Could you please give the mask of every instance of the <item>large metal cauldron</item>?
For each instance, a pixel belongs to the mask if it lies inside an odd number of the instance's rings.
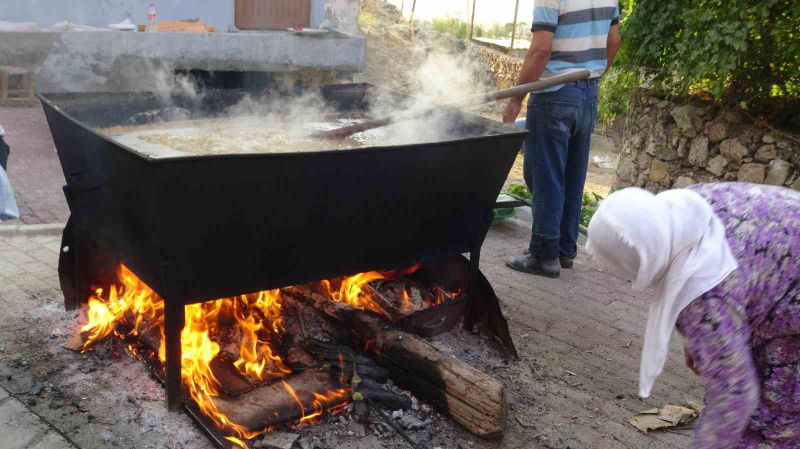
[[[526,134],[524,130],[452,111],[450,122],[462,137],[456,140],[414,145],[309,153],[194,156],[154,160],[94,132],[92,128],[121,125],[134,114],[165,105],[152,94],[40,94],[67,183],[65,190],[72,216],[65,238],[78,250],[90,239],[118,261],[123,262],[166,301],[167,374],[170,406],[177,407],[180,364],[179,332],[183,325],[183,305],[372,270],[406,267],[423,260],[436,260],[471,252],[473,275],[477,270],[480,248],[492,218],[492,209]],[[209,92],[199,102],[177,97],[170,101],[193,112],[193,117],[214,117],[243,97],[244,91]],[[367,94],[376,88],[365,85],[339,85],[320,88],[324,99],[343,111],[367,108]],[[82,268],[73,267],[77,284],[88,274],[85,261]]]

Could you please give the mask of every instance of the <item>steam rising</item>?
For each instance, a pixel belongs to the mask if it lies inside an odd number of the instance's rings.
[[[224,111],[225,123],[214,120],[199,120],[183,107],[199,106],[205,99],[206,93],[187,76],[175,76],[173,70],[153,69],[157,87],[154,93],[163,105],[162,111],[173,111],[160,118],[166,121],[192,116],[191,130],[181,129],[175,139],[182,139],[188,152],[192,147],[191,139],[200,135],[208,135],[216,141],[231,140],[232,144],[229,152],[269,152],[266,145],[284,145],[279,151],[313,151],[350,148],[360,146],[385,146],[437,142],[478,135],[481,131],[465,129],[458,110],[446,108],[487,91],[487,86],[479,80],[480,66],[465,57],[436,52],[430,54],[424,63],[409,75],[412,94],[407,98],[399,98],[396,94],[378,89],[370,92],[366,114],[357,112],[341,113],[327,103],[317,89],[305,89],[301,95],[289,85],[271,89],[262,95],[248,95]],[[344,141],[330,142],[322,146],[309,137],[313,132],[333,129],[357,123],[369,119],[380,119],[390,117],[395,121],[392,125],[359,133]],[[152,138],[137,136],[143,140],[154,142]],[[132,145],[129,138],[124,143]]]
[[[479,71],[479,64],[464,57],[455,57],[442,53],[432,53],[426,60],[411,76],[412,97],[402,105],[391,105],[391,98],[377,98],[371,106],[370,114],[376,117],[387,117],[426,116],[421,119],[406,121],[399,121],[383,130],[368,131],[362,134],[384,133],[389,145],[435,142],[463,137],[464,131],[457,128],[458,124],[451,113],[442,113],[442,107],[459,103],[487,91],[486,86],[480,83],[476,75]]]

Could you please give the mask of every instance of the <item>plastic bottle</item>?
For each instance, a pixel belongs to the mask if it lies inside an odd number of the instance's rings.
[[[157,17],[155,9],[153,4],[150,4],[150,8],[148,14],[148,24],[147,31],[152,32],[158,31],[157,30],[156,17]]]

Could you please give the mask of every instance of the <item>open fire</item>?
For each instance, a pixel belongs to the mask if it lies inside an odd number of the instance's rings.
[[[245,441],[270,430],[270,427],[255,430],[234,420],[219,408],[214,399],[224,395],[221,382],[215,374],[214,361],[225,355],[221,342],[235,334],[238,345],[224,348],[236,357],[232,365],[239,374],[249,379],[256,385],[280,384],[300,408],[299,422],[308,421],[334,408],[344,406],[350,395],[349,379],[344,376],[344,362],[339,354],[342,371],[339,382],[342,387],[313,393],[313,401],[303,401],[286,379],[294,372],[279,353],[286,331],[283,324],[282,307],[283,293],[277,289],[185,306],[185,325],[181,333],[181,375],[183,385],[202,413],[213,421],[226,435],[227,440],[241,447],[247,447]],[[112,335],[127,339],[139,338],[150,343],[152,355],[165,363],[164,301],[125,266],[121,265],[118,271],[119,285],[111,285],[108,290],[98,289],[89,299],[88,323],[80,329],[84,342],[82,352],[90,350],[91,346]],[[446,293],[437,287],[432,291],[417,285],[408,287],[398,280],[415,272],[419,265],[406,270],[382,273],[373,271],[339,279],[320,281],[310,287],[330,300],[344,303],[355,308],[372,311],[394,320],[403,315],[440,304],[459,295]],[[145,345],[129,345],[128,350],[137,357]],[[395,294],[380,294],[393,289]],[[386,298],[399,298],[394,303]]]

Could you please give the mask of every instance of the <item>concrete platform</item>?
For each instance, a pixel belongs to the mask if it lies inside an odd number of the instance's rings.
[[[38,90],[48,92],[67,92],[72,91],[93,92],[155,90],[163,83],[163,75],[180,70],[282,72],[311,69],[354,73],[364,71],[367,45],[364,37],[333,32],[317,36],[306,36],[283,31],[220,33],[151,33],[108,31],[81,32],[0,32],[0,65],[12,65],[34,69],[38,77]]]

